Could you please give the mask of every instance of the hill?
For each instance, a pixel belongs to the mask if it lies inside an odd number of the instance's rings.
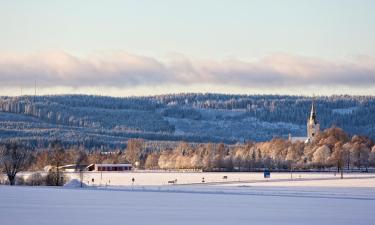
[[[174,141],[183,140],[193,142],[216,142],[235,143],[249,140],[258,141],[270,140],[274,137],[287,137],[290,132],[294,136],[305,136],[306,130],[306,122],[311,106],[312,98],[300,96],[264,95],[239,95],[211,94],[180,94],[139,97],[129,97],[123,98],[81,95],[0,97],[0,139],[7,139],[15,138],[34,143],[47,142],[52,139],[59,139],[65,142],[75,144],[83,144],[87,146],[116,146],[123,145],[128,138],[140,138],[157,141]],[[375,140],[375,96],[346,96],[324,96],[316,97],[317,113],[322,129],[335,125],[341,127],[350,134],[366,135]]]

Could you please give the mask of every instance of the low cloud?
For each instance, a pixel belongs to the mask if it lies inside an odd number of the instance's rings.
[[[32,86],[35,79],[41,87],[87,87],[104,86],[120,88],[127,87],[169,85],[228,85],[242,87],[263,87],[267,88],[280,87],[330,86],[369,87],[375,85],[375,58],[363,56],[349,60],[335,61],[329,61],[317,58],[295,56],[282,54],[268,56],[255,61],[246,61],[233,59],[223,60],[201,60],[193,59],[180,55],[165,60],[119,52],[96,54],[84,57],[79,57],[60,51],[53,52],[43,52],[31,54],[10,54],[0,53],[0,87],[7,87]]]

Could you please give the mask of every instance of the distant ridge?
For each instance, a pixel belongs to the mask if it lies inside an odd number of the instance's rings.
[[[270,140],[274,137],[282,137],[287,138],[289,133],[295,136],[303,136],[306,132],[306,121],[311,105],[312,97],[279,95],[233,95],[208,93],[204,94],[187,93],[166,95],[131,97],[115,97],[84,95],[65,95],[35,96],[35,102],[30,101],[30,96],[10,97],[0,97],[0,139],[18,138],[32,142],[56,138],[71,143],[102,146],[108,145],[115,146],[120,145],[130,138],[137,137],[149,140],[178,141],[182,140],[198,142],[220,142],[233,143],[251,140],[256,141]],[[323,96],[315,97],[317,110],[322,129],[335,125],[340,126],[351,134],[360,134],[375,138],[375,96],[358,96],[342,95],[340,96]]]

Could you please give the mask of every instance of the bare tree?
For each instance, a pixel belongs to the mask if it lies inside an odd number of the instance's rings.
[[[127,148],[125,153],[125,157],[130,163],[135,164],[135,163],[140,161],[141,154],[143,150],[144,142],[142,139],[130,139],[127,144]]]
[[[215,152],[214,145],[212,143],[208,143],[204,145],[203,152],[203,166],[205,170],[209,171],[213,169],[214,165],[213,166],[214,150]]]
[[[371,152],[370,153],[369,160],[370,166],[375,166],[375,144],[372,148]]]
[[[11,142],[13,143],[7,143],[0,146],[0,162],[8,178],[10,186],[11,185],[15,185],[15,182],[17,173],[23,170],[30,164],[31,158],[31,153],[28,149],[21,145],[17,143]]]
[[[49,164],[48,160],[48,156],[49,152],[45,150],[41,151],[36,152],[35,156],[35,160],[32,166],[32,169],[35,171],[40,171],[44,169],[44,167],[48,165]]]
[[[48,157],[48,161],[51,163],[52,169],[47,176],[47,184],[50,185],[60,186],[63,185],[63,177],[60,168],[65,162],[65,158],[66,156],[65,151],[60,142],[58,141],[53,141],[50,145],[51,150],[50,151]]]
[[[220,143],[217,145],[215,159],[214,161],[217,167],[220,169],[225,167],[224,164],[224,158],[227,152],[226,151],[224,143]]]
[[[344,161],[345,153],[346,153],[344,149],[343,148],[343,143],[340,141],[335,144],[333,148],[333,152],[331,156],[330,155],[330,160],[332,163],[333,164],[337,166],[337,172],[340,172],[341,174],[341,179],[343,179],[343,175]]]
[[[148,155],[145,163],[145,168],[148,169],[156,169],[158,167],[158,163],[159,157],[160,157],[158,153],[152,153]]]
[[[75,170],[79,172],[80,184],[81,188],[83,187],[84,169],[82,168],[82,164],[87,161],[87,155],[85,151],[81,150],[79,150],[76,155],[75,158]]]

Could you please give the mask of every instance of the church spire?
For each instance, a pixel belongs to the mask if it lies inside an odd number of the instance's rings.
[[[317,119],[316,109],[315,102],[315,98],[312,102],[310,115],[307,122],[307,132],[308,138],[307,142],[311,142],[314,138],[316,135],[320,133],[320,125]]]
[[[311,108],[310,117],[309,119],[310,123],[317,124],[316,112],[315,101],[316,100],[313,100]]]

